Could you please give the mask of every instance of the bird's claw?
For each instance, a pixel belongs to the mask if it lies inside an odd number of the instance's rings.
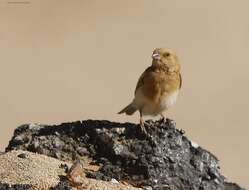
[[[147,132],[144,125],[144,122],[141,118],[140,121],[140,128],[142,133],[146,135],[147,135]]]

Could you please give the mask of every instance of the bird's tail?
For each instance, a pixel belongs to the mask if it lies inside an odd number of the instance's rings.
[[[137,111],[137,107],[132,103],[134,102],[131,103],[119,112],[117,113],[119,114],[126,113],[127,115],[131,115]]]

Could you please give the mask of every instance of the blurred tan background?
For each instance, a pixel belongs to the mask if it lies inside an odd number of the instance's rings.
[[[159,0],[155,1],[137,0],[127,0],[123,1],[111,0],[104,1],[86,0],[76,0],[72,1],[54,0],[7,1],[1,0],[0,7],[0,150],[4,150],[15,128],[24,123],[35,122],[49,124],[78,120],[93,119],[102,119],[137,122],[138,114],[131,117],[115,114],[131,101],[137,80],[142,71],[151,63],[151,52],[156,47],[170,47],[178,53],[182,64],[183,71],[183,89],[176,106],[167,113],[168,117],[176,120],[178,128],[182,128],[186,131],[186,135],[218,156],[223,172],[229,179],[249,188],[248,172],[249,166],[249,137],[249,113],[249,84],[249,1],[245,0],[232,1],[222,0],[201,1],[197,0],[182,1],[178,0]]]

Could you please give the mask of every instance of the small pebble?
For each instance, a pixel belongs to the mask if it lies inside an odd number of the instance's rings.
[[[22,153],[17,156],[17,157],[25,159],[25,158],[29,158],[28,157],[25,153]]]
[[[193,141],[189,141],[191,142],[191,146],[195,148],[198,148],[200,146],[198,144]]]
[[[76,149],[80,156],[81,155],[82,156],[89,155],[89,150],[88,152],[87,148],[83,147],[77,147],[77,149]]]
[[[36,123],[30,123],[29,125],[29,129],[32,130],[39,130],[43,127],[42,126]]]
[[[185,134],[185,130],[181,129],[180,128],[180,132],[182,135]]]
[[[20,144],[24,143],[24,137],[20,135],[18,136],[16,136],[13,140],[15,144]]]
[[[119,183],[116,179],[112,178],[110,181],[110,182],[115,184]]]
[[[154,189],[150,186],[143,186],[143,188],[142,186],[143,190],[152,190]]]

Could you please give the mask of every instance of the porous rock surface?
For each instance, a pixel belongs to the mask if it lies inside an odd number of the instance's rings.
[[[185,136],[183,131],[176,129],[174,121],[168,119],[164,122],[163,120],[154,122],[150,120],[146,122],[145,127],[148,134],[144,135],[139,129],[138,125],[130,123],[118,123],[106,121],[101,121],[91,120],[74,122],[48,126],[49,125],[29,124],[20,126],[15,130],[14,135],[5,151],[18,150],[25,150],[42,154],[56,158],[63,161],[72,162],[77,159],[84,160],[87,158],[100,168],[96,171],[88,171],[85,176],[95,179],[109,181],[113,179],[120,181],[124,181],[135,186],[146,189],[161,190],[241,190],[242,188],[235,184],[227,182],[225,178],[219,171],[218,159],[212,154],[206,150],[193,143]]]

